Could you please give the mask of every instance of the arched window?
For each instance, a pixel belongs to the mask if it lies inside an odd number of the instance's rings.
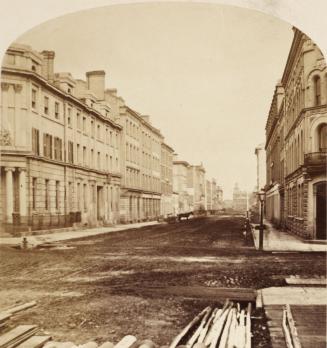
[[[314,105],[317,106],[321,105],[321,80],[319,76],[315,76],[314,79]]]
[[[327,124],[325,123],[321,125],[319,131],[319,151],[323,152],[327,152]]]

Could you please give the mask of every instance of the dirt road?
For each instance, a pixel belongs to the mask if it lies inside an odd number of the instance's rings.
[[[251,242],[246,244],[241,233],[242,218],[228,217],[196,219],[170,225],[164,224],[73,241],[64,244],[71,248],[61,249],[23,251],[3,246],[0,250],[1,265],[0,270],[0,308],[11,307],[15,302],[37,300],[38,306],[21,313],[12,322],[37,324],[51,334],[56,339],[80,343],[90,340],[104,341],[109,340],[115,342],[127,334],[132,334],[140,338],[148,338],[160,345],[168,344],[171,340],[191,318],[205,306],[217,301],[173,295],[169,290],[172,286],[240,287],[255,288],[285,285],[284,277],[290,275],[325,275],[325,254],[295,253],[261,253],[255,250]],[[258,332],[255,347],[270,347],[265,333],[264,318],[255,323],[255,328]],[[260,318],[262,313],[256,312]]]

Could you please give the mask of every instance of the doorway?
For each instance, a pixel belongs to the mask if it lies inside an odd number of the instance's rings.
[[[104,206],[103,201],[103,186],[97,186],[97,219],[98,221],[103,220],[103,210]]]
[[[326,240],[326,190],[327,186],[326,182],[320,182],[315,185],[316,189],[316,239],[321,239]]]

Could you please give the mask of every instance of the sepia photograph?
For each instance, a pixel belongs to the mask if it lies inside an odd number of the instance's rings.
[[[322,23],[327,4],[319,0],[312,4],[287,0],[265,1],[142,1],[78,0],[74,2],[31,0],[30,6],[14,0],[3,5],[1,20],[0,163],[0,348],[326,348],[327,289],[326,276],[327,228],[326,224],[327,168],[327,111],[326,24]]]

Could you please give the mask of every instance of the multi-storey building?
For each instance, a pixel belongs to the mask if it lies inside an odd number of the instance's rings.
[[[7,51],[3,62],[1,81],[1,112],[2,116],[1,133],[1,197],[0,202],[1,222],[5,225],[21,224],[36,229],[66,226],[76,222],[92,225],[99,223],[115,223],[119,220],[120,172],[120,148],[122,127],[116,123],[112,108],[104,99],[104,71],[87,72],[87,81],[76,81],[67,73],[55,74],[53,68],[55,54],[51,51],[35,52],[29,46],[13,44]]]
[[[190,165],[187,161],[178,160],[176,155],[173,162],[173,191],[177,194],[178,200],[178,209],[175,213],[183,213],[192,211],[193,207],[191,205],[191,196],[189,195],[188,184],[188,172]]]
[[[263,143],[258,145],[255,149],[256,161],[256,167],[257,165],[256,172],[256,187],[254,191],[258,192],[264,188],[266,184],[266,163],[265,144]]]
[[[173,189],[173,158],[174,150],[164,142],[161,145],[161,204],[161,210],[160,208],[161,215],[165,217],[172,214],[176,213],[174,208]]]
[[[206,209],[212,211],[217,211],[221,209],[222,209],[222,190],[220,186],[218,186],[215,179],[210,180],[206,180]]]
[[[158,218],[160,214],[161,184],[161,145],[163,142],[163,137],[158,129],[157,129],[150,124],[149,116],[143,116],[138,113],[126,105],[121,110],[119,122],[123,126],[122,141],[125,148],[122,154],[122,170],[124,174],[122,186],[121,205],[121,221],[128,222],[143,221]]]
[[[248,201],[247,192],[245,191],[240,190],[237,183],[236,183],[233,190],[233,209],[240,212],[244,212],[247,211],[248,207]]]
[[[287,229],[305,238],[318,239],[326,239],[326,166],[327,132],[327,74],[326,63],[321,52],[314,42],[299,30],[294,27],[294,37],[282,78],[281,83],[277,85],[274,96],[266,127],[267,177],[267,196],[271,196],[275,186],[279,193],[279,206],[269,210],[277,210],[274,214]]]
[[[205,189],[205,170],[202,164],[198,165],[190,165],[188,169],[188,176],[187,181],[188,191],[191,197],[191,202],[192,210],[196,211],[199,210],[205,210],[205,204],[206,206],[205,197],[206,194]]]

